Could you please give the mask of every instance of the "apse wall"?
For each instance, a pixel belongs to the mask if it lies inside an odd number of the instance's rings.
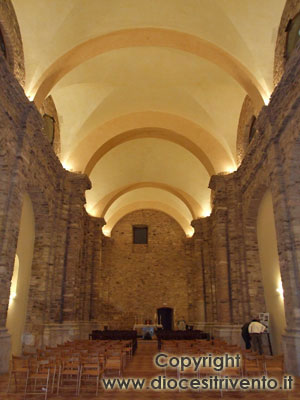
[[[166,306],[174,309],[174,320],[183,316],[188,320],[188,306],[189,302],[192,261],[186,250],[187,239],[183,230],[175,220],[163,212],[154,210],[138,210],[125,216],[117,223],[112,231],[111,238],[104,238],[102,274],[99,281],[100,289],[100,309],[101,319],[107,321],[110,328],[132,328],[138,317],[140,321],[147,319],[153,320],[157,308]],[[148,244],[133,244],[133,225],[148,225]]]

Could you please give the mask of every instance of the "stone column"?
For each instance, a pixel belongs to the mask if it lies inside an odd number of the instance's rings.
[[[194,258],[194,267],[192,271],[192,278],[191,282],[194,291],[193,302],[196,306],[195,314],[194,318],[195,322],[205,324],[206,320],[205,285],[204,272],[204,265],[203,242],[204,244],[202,224],[203,219],[196,219],[198,220],[193,220],[191,224],[195,231],[193,236],[194,252],[193,254]]]
[[[226,195],[225,180],[223,176],[212,176],[209,187],[215,191],[214,200],[214,207],[211,215],[212,223],[212,231],[213,249],[215,256],[216,286],[217,314],[218,323],[232,323],[232,309],[231,286],[230,265],[230,261],[228,237],[228,212],[226,200]]]
[[[240,344],[241,339],[240,330],[240,325],[234,324],[233,311],[233,295],[235,294],[233,283],[236,284],[236,272],[233,266],[232,255],[233,255],[231,247],[234,243],[232,233],[235,218],[232,212],[232,207],[237,207],[234,200],[232,203],[232,189],[230,189],[230,181],[235,178],[233,173],[229,175],[212,176],[209,187],[214,190],[213,210],[211,216],[211,223],[212,247],[214,255],[215,275],[215,289],[217,322],[215,323],[213,332],[214,336],[222,338],[228,342],[234,344]]]
[[[87,214],[85,217],[86,222],[85,225],[85,230],[84,249],[81,262],[82,266],[81,284],[80,287],[80,297],[82,300],[81,310],[82,316],[81,320],[88,321],[97,321],[99,313],[98,306],[99,308],[99,277],[101,265],[101,247],[103,234],[102,233],[102,226],[105,225],[105,220],[102,218],[93,217]]]
[[[83,242],[83,221],[85,210],[84,211],[85,197],[85,190],[90,189],[91,185],[87,176],[73,173],[69,173],[68,177],[69,195],[69,205],[68,222],[66,242],[66,249],[64,267],[62,299],[63,305],[63,322],[70,321],[77,321],[80,319],[79,312],[80,259]]]
[[[199,313],[198,311],[199,318],[196,321],[197,328],[203,330],[211,335],[212,333],[214,322],[214,314],[216,309],[215,298],[215,283],[214,264],[211,255],[210,217],[193,220],[191,224],[195,230],[193,237],[194,243],[194,255],[195,263],[198,279],[194,282],[198,285],[193,289],[198,292],[194,301],[198,302]]]
[[[102,259],[102,243],[103,237],[102,228],[106,223],[104,218],[92,218],[93,226],[93,231],[94,233],[92,246],[93,244],[92,265],[91,287],[90,308],[89,319],[92,321],[97,321],[99,317],[100,309],[99,311],[100,300],[99,295],[100,297],[99,289],[100,271]]]

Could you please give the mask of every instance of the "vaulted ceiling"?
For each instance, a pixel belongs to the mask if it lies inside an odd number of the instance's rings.
[[[87,0],[13,0],[22,35],[25,56],[26,78],[25,92],[39,107],[49,94],[53,97],[59,116],[61,135],[61,161],[66,168],[87,173],[92,181],[92,188],[87,194],[87,209],[90,214],[106,218],[105,231],[108,235],[115,223],[128,212],[142,208],[154,208],[168,213],[176,219],[188,235],[192,234],[191,220],[210,214],[210,192],[208,185],[211,174],[236,170],[236,144],[238,123],[242,105],[246,95],[250,96],[257,112],[266,104],[273,89],[273,67],[276,38],[285,0]]]

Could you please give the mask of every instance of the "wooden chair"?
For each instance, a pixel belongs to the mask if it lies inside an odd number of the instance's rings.
[[[78,387],[78,393],[79,395],[83,384],[87,387],[94,381],[96,386],[96,395],[97,397],[98,393],[100,378],[104,371],[104,368],[101,368],[100,365],[99,361],[97,357],[93,357],[95,358],[86,358],[86,359],[82,361],[81,365],[79,382]]]
[[[12,357],[10,373],[9,374],[9,378],[8,382],[7,393],[9,393],[12,377],[14,377],[15,386],[15,390],[17,393],[18,389],[18,384],[21,382],[19,381],[23,382],[23,387],[25,387],[28,377],[30,371],[29,360],[28,358],[23,359],[25,358],[15,356],[13,355]]]
[[[261,376],[264,372],[263,364],[262,361],[262,357],[257,355],[251,356],[252,355],[248,355],[243,357],[243,374],[246,376]]]
[[[30,367],[30,371],[27,377],[24,394],[24,400],[27,395],[35,395],[45,394],[45,400],[47,400],[49,390],[50,370],[50,365],[48,360],[44,360],[40,361],[35,360]]]
[[[118,375],[121,376],[122,374],[122,357],[121,355],[119,356],[109,356],[107,357],[105,362],[104,371],[105,375],[107,375],[107,372],[116,371],[118,371]]]
[[[58,394],[61,388],[74,389],[77,396],[78,392],[78,388],[80,373],[80,362],[71,358],[72,359],[63,359],[60,364],[58,377],[57,388],[57,394]]]
[[[283,356],[270,356],[264,355],[266,356],[263,356],[264,369],[265,375],[269,376],[282,378],[284,374],[284,369]]]

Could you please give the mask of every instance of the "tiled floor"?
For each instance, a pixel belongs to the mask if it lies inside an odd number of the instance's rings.
[[[261,391],[245,392],[235,391],[219,393],[219,391],[212,392],[204,391],[185,392],[173,391],[154,391],[150,389],[138,390],[107,390],[101,389],[97,397],[93,394],[89,393],[83,393],[78,397],[73,393],[66,393],[59,395],[49,395],[48,398],[60,400],[83,399],[108,399],[112,400],[117,399],[160,399],[164,400],[173,399],[194,399],[198,398],[207,399],[220,399],[222,394],[225,399],[239,399],[268,400],[287,399],[292,400],[296,399],[300,400],[300,379],[298,378],[294,386],[294,390],[290,391]],[[145,342],[141,341],[139,344],[138,349],[134,357],[128,364],[125,371],[124,376],[130,378],[136,377],[150,379],[158,375],[163,375],[163,371],[156,368],[153,363],[153,357],[157,352],[157,343],[154,341]],[[3,374],[0,378],[0,400],[19,400],[24,399],[23,393],[16,393],[6,394],[7,381],[8,376]],[[27,396],[26,399],[43,399],[44,395]]]

